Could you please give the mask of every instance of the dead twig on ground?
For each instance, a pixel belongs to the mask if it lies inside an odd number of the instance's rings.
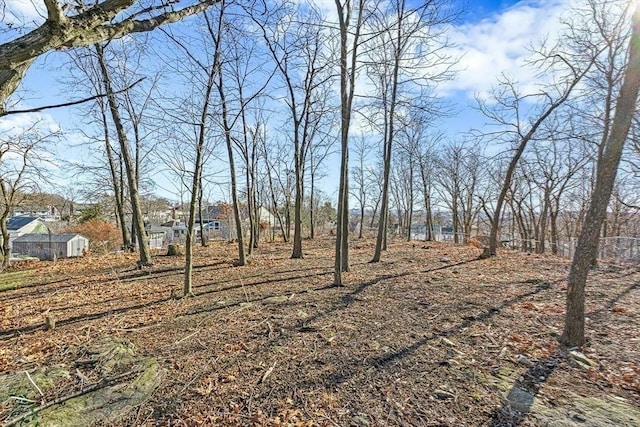
[[[48,408],[94,391],[103,387],[116,383],[121,380],[137,373],[137,371],[133,370],[111,377],[102,379],[96,383],[84,389],[79,390],[75,392],[55,399],[44,403],[37,407],[29,410],[28,412],[9,420],[5,425],[5,427],[10,427],[16,425],[22,421]],[[42,393],[39,388],[37,389]]]

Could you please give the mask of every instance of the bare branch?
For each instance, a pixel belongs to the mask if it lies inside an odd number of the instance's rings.
[[[178,21],[186,17],[197,14],[220,0],[200,0],[195,4],[180,9],[163,12],[145,19],[134,19],[139,15],[135,13],[118,22],[111,22],[134,4],[136,0],[105,0],[100,3],[97,2],[76,15],[66,17],[56,0],[45,1],[49,15],[47,21],[29,33],[0,45],[0,104],[4,102],[16,89],[30,65],[39,56],[49,51],[67,48],[88,46],[124,36],[128,34],[150,31],[160,26]]]
[[[48,16],[48,20],[55,23],[60,24],[62,23],[67,19],[60,5],[57,0],[44,0],[45,5],[47,9]]]
[[[80,104],[101,98],[106,97],[112,94],[116,95],[121,93],[126,92],[145,79],[144,77],[139,79],[133,83],[122,89],[115,91],[111,93],[102,93],[78,100],[63,103],[31,108],[29,109],[16,110],[6,111],[0,111],[0,117],[16,114],[29,113],[38,112],[51,109],[66,107]]]

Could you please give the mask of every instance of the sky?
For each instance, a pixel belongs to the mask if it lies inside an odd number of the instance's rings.
[[[479,1],[467,0],[465,13],[448,29],[449,39],[452,45],[448,53],[458,59],[456,77],[439,88],[438,93],[453,107],[455,114],[440,123],[451,137],[483,124],[483,118],[473,108],[475,96],[485,96],[496,83],[499,74],[503,73],[516,79],[522,88],[533,87],[536,83],[536,75],[522,67],[530,46],[543,39],[556,37],[560,29],[558,18],[569,9],[569,0],[535,0],[513,1],[502,0]],[[51,52],[38,59],[27,73],[22,85],[20,107],[30,107],[67,101],[78,98],[70,88],[62,83],[66,70],[62,65],[65,53]],[[41,119],[46,127],[67,132],[66,141],[74,141],[80,137],[76,130],[83,125],[83,118],[71,109],[58,109],[36,114],[8,116],[0,119],[0,132],[9,132],[13,129],[18,129],[37,118]],[[41,8],[42,0],[6,0],[7,12],[4,20],[24,20],[38,23],[42,20],[33,4]],[[60,143],[56,148],[61,157],[82,163],[84,155],[68,144]],[[333,196],[337,190],[337,174],[329,173],[322,183],[328,196]],[[176,201],[178,196],[160,188],[172,188],[158,176],[158,193]],[[72,179],[64,176],[66,167],[61,166],[56,170],[60,184],[70,184]],[[317,0],[323,10],[332,11],[333,0]],[[0,44],[12,35],[0,32]]]

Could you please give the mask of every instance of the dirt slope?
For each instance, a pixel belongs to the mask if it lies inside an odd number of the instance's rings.
[[[557,348],[556,337],[561,328],[568,261],[559,258],[504,251],[495,259],[477,261],[479,249],[435,243],[392,243],[381,263],[368,264],[373,251],[372,243],[352,243],[352,270],[345,275],[346,288],[332,288],[332,241],[305,241],[305,260],[291,260],[289,245],[265,244],[246,267],[233,267],[234,245],[220,243],[197,251],[194,298],[178,299],[182,281],[179,258],[158,257],[152,270],[133,270],[135,259],[125,254],[40,264],[18,288],[0,291],[0,372],[15,372],[62,365],[70,374],[36,395],[33,403],[7,398],[0,407],[0,420],[5,422],[31,408],[78,392],[84,386],[101,382],[100,374],[78,365],[79,350],[107,337],[129,339],[140,355],[157,361],[162,373],[154,395],[114,423],[120,425],[257,425],[383,426],[640,425],[640,271],[603,266],[592,273],[588,289],[588,344],[582,351],[586,359]],[[56,324],[54,330],[45,330],[46,316]]]

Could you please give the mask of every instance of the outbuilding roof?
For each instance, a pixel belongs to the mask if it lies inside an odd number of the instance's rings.
[[[50,242],[55,243],[67,242],[73,239],[77,236],[85,239],[87,238],[77,233],[63,233],[55,234],[43,233],[39,234],[33,233],[28,234],[15,238],[14,243],[18,242],[29,243],[46,243]]]
[[[30,223],[39,219],[38,217],[26,216],[15,216],[7,219],[7,229],[10,231],[15,231],[19,230]]]

